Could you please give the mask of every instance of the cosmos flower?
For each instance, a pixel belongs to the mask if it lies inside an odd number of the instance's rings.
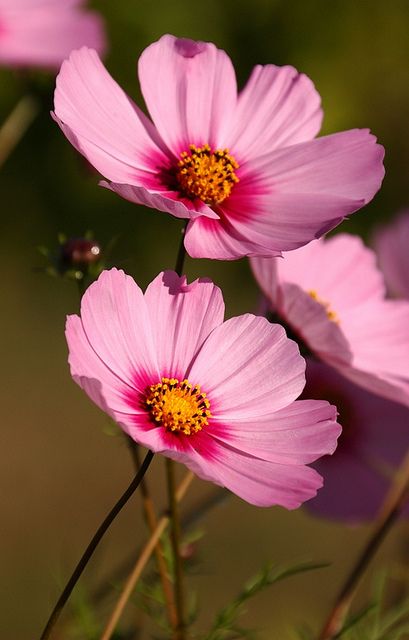
[[[185,247],[190,255],[197,258],[234,259],[244,256],[270,256],[302,246],[337,225],[347,215],[359,209],[371,199],[379,188],[383,177],[383,149],[368,130],[352,130],[315,139],[321,127],[322,115],[319,96],[310,80],[290,66],[256,66],[243,90],[238,94],[233,66],[228,56],[212,44],[165,36],[142,52],[138,67],[141,90],[152,121],[147,118],[110,76],[94,51],[84,48],[73,53],[60,69],[55,94],[55,118],[70,141],[108,181],[102,184],[127,199],[189,220],[185,236]]]
[[[388,289],[393,296],[409,299],[409,211],[404,211],[390,225],[378,230],[374,238],[374,244],[380,265],[385,277],[386,284]]]
[[[132,278],[117,270],[104,271],[82,298],[81,316],[68,316],[66,332],[72,376],[95,403],[115,420],[129,436],[142,445],[183,463],[200,477],[226,487],[250,503],[261,506],[277,504],[293,509],[314,495],[323,482],[318,473],[306,465],[324,454],[333,452],[340,429],[336,421],[336,409],[325,401],[297,400],[305,384],[305,363],[295,343],[287,338],[282,326],[270,324],[266,319],[248,314],[224,321],[224,304],[221,292],[210,280],[199,279],[188,286],[185,278],[168,271],[157,276],[143,294]]]
[[[83,8],[84,0],[0,0],[0,65],[26,67],[58,68],[71,51],[83,45],[88,45],[103,53],[106,45],[106,40],[102,21],[99,15]]]
[[[281,259],[252,259],[251,263],[258,283],[270,302],[271,307],[295,332],[316,356],[362,387],[393,400],[409,405],[409,302],[385,300],[385,287],[382,275],[376,265],[376,257],[373,251],[365,247],[358,237],[342,234],[330,239],[314,241],[307,246],[287,254]]]
[[[343,429],[334,456],[320,458],[314,465],[324,478],[324,485],[315,498],[308,502],[308,509],[322,516],[355,523],[374,518],[379,511],[389,489],[396,470],[409,450],[409,408],[373,394],[357,386],[344,378],[333,369],[324,364],[307,358],[305,397],[325,398],[336,404],[339,414],[339,421]]]

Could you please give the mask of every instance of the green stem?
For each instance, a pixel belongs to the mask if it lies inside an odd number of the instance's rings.
[[[66,585],[57,602],[40,637],[40,640],[47,640],[76,584],[105,533],[113,521],[140,484],[153,458],[153,452],[148,451],[142,464],[131,483],[111,510],[97,530],[78,563]]]

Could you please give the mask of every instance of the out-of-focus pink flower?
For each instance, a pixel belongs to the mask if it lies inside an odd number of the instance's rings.
[[[340,429],[336,421],[336,409],[325,401],[297,400],[305,384],[305,363],[295,343],[287,338],[282,326],[270,324],[266,319],[248,314],[223,322],[224,304],[221,292],[210,280],[197,280],[189,285],[173,272],[160,273],[143,294],[132,278],[115,269],[106,272],[86,291],[81,304],[81,316],[68,317],[66,330],[72,376],[98,406],[105,411],[138,443],[185,464],[202,478],[227,487],[246,501],[261,506],[277,504],[293,509],[315,495],[322,482],[318,473],[306,465],[322,455],[333,452]]]
[[[409,299],[409,211],[404,211],[390,225],[378,230],[374,237],[374,244],[380,265],[385,277],[386,284],[388,289],[393,296]]]
[[[324,487],[313,500],[308,503],[308,508],[314,512],[327,517],[355,522],[373,518],[378,513],[396,471],[409,448],[409,409],[397,403],[387,400],[362,389],[341,376],[334,370],[322,363],[307,359],[305,397],[325,398],[336,404],[339,412],[339,421],[343,429],[336,451],[333,456],[322,458],[313,465],[324,477]]]
[[[409,406],[409,302],[385,300],[385,289],[382,273],[377,269],[375,253],[364,246],[358,237],[342,234],[330,239],[315,241],[307,246],[285,255],[283,259],[251,259],[252,267],[259,284],[278,315],[289,324],[296,333],[320,359],[334,367],[348,378],[371,391]]]
[[[142,91],[152,122],[143,114],[110,76],[94,51],[84,49],[72,53],[60,70],[55,95],[55,117],[68,139],[109,181],[102,184],[129,200],[167,212],[177,217],[190,219],[185,236],[185,246],[191,257],[234,260],[245,255],[270,256],[302,246],[337,225],[346,215],[359,209],[375,195],[383,178],[383,149],[368,130],[353,130],[314,139],[320,129],[322,117],[319,96],[310,80],[292,67],[269,65],[255,67],[245,88],[238,94],[233,66],[225,52],[210,44],[166,35],[143,52],[139,60],[139,77]]]
[[[58,68],[72,50],[84,45],[95,48],[101,55],[104,51],[106,46],[105,33],[101,17],[96,13],[83,8],[84,0],[0,0],[0,65],[23,67],[29,67]]]

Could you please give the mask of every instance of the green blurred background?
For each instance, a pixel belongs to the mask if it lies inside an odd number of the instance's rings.
[[[2,209],[0,243],[2,270],[2,406],[0,479],[2,487],[0,629],[2,639],[27,640],[37,637],[62,584],[96,527],[133,475],[131,461],[121,438],[105,435],[106,418],[70,380],[63,330],[66,314],[78,310],[78,294],[74,283],[48,277],[38,269],[46,263],[36,251],[38,244],[56,248],[58,232],[78,237],[91,228],[103,247],[117,238],[107,262],[124,268],[144,286],[162,269],[174,266],[181,221],[127,202],[97,186],[97,180],[51,120],[53,76],[38,79],[49,102],[0,172]],[[368,238],[374,226],[408,204],[409,138],[407,127],[409,108],[409,3],[405,0],[391,2],[344,0],[209,0],[205,2],[128,0],[102,0],[92,3],[106,18],[111,48],[105,64],[128,93],[140,103],[135,64],[142,49],[165,32],[214,42],[232,56],[241,85],[256,63],[292,64],[312,78],[324,101],[324,133],[357,127],[370,127],[385,147],[387,173],[382,190],[371,204],[342,226],[343,231],[358,232]],[[314,574],[297,577],[266,592],[250,605],[244,622],[260,630],[260,638],[292,639],[303,623],[318,629],[342,580],[367,535],[369,526],[352,527],[318,520],[301,511],[290,513],[278,508],[260,511],[233,497],[201,522],[207,534],[200,544],[201,571],[188,585],[199,590],[200,604],[199,629],[206,629],[216,610],[230,600],[244,580],[266,562],[289,563],[302,560],[330,561],[332,566]],[[143,539],[144,529],[136,499],[117,520],[82,582],[89,587],[96,585]],[[254,308],[258,296],[245,261],[226,263],[186,260],[187,276],[208,275],[224,288],[228,316]],[[0,116],[3,121],[21,96],[21,77],[6,69],[0,70]],[[405,557],[405,529],[402,523],[388,540],[375,565],[393,567]],[[164,472],[159,459],[150,474],[159,505],[164,503]],[[210,489],[198,480],[185,505]],[[100,610],[104,620],[109,606]],[[131,607],[130,618],[137,616]]]

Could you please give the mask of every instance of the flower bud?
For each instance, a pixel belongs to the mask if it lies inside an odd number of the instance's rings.
[[[94,240],[83,238],[70,238],[62,244],[60,256],[63,269],[78,269],[83,271],[87,271],[89,267],[100,259],[101,255],[101,249],[99,244]]]

